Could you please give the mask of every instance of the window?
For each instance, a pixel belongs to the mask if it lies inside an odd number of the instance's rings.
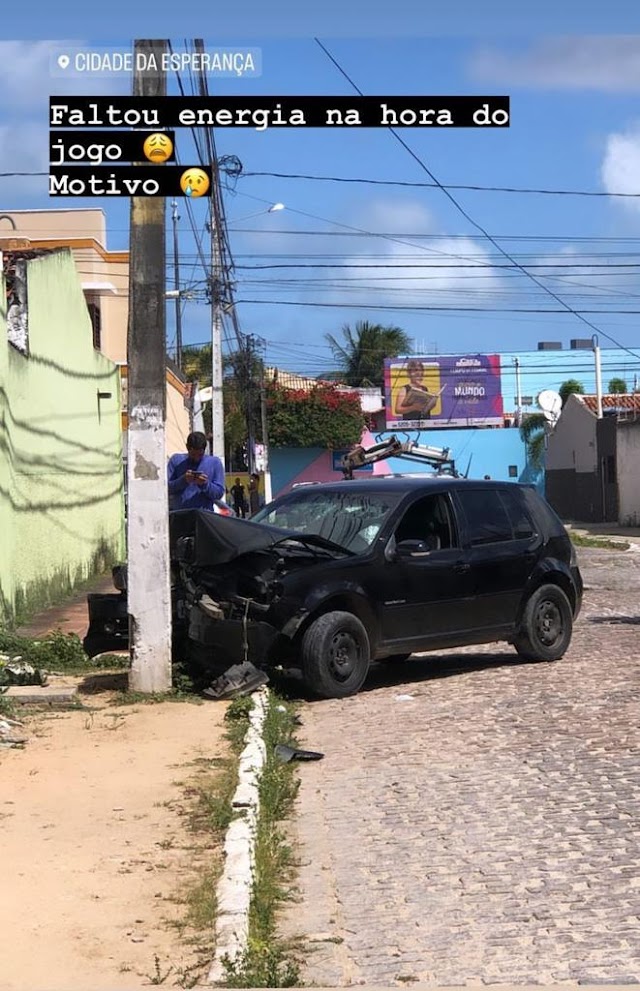
[[[93,344],[94,349],[100,350],[101,346],[101,311],[99,299],[91,296],[87,294],[86,301],[87,307],[91,321],[92,326]]]
[[[463,510],[467,526],[467,538],[471,545],[478,545],[513,540],[512,526],[498,490],[488,489],[458,489],[457,494]]]
[[[401,520],[394,535],[397,543],[406,540],[421,540],[433,543],[435,537],[436,549],[445,549],[455,546],[454,531],[452,523],[451,514],[447,499],[441,495],[432,495],[423,498],[408,508]]]
[[[514,488],[506,488],[500,491],[500,496],[505,507],[512,527],[514,539],[523,539],[534,536],[536,528],[525,506],[520,491]]]
[[[295,489],[286,499],[273,508],[261,511],[252,518],[253,522],[261,522],[308,534],[316,534],[357,553],[361,553],[371,546],[400,497],[395,493],[383,494],[376,492],[355,492],[350,489],[317,491],[312,487]]]

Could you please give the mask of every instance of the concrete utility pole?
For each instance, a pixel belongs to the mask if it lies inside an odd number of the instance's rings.
[[[171,659],[171,611],[165,435],[166,404],[165,279],[165,206],[163,197],[132,197],[131,202],[128,347],[128,600],[132,667],[130,677],[130,688],[147,693],[169,690],[172,682]],[[143,73],[135,70],[133,95],[152,98],[166,95],[166,77],[164,72]],[[154,55],[156,64],[161,65],[167,42],[143,40],[134,42],[134,50],[147,56]]]
[[[598,335],[593,334],[592,341],[595,363],[596,399],[597,401],[597,418],[601,419],[603,417],[602,394],[602,383],[601,358]]]
[[[182,335],[181,304],[179,270],[179,257],[178,234],[177,223],[180,218],[178,212],[178,203],[174,199],[171,204],[172,208],[173,240],[174,282],[176,295],[175,300],[176,344],[176,363],[181,369],[182,357]]]
[[[262,440],[264,451],[264,485],[265,503],[271,502],[272,498],[272,494],[271,475],[269,461],[269,449],[266,394],[265,369],[263,360],[261,372],[260,395],[261,426],[262,430]]]
[[[513,359],[515,367],[516,389],[516,425],[520,426],[522,419],[522,398],[520,372],[520,361],[518,357]]]
[[[211,293],[212,353],[212,453],[220,458],[224,467],[225,459],[222,342],[222,286],[220,253],[215,202],[217,179],[216,163],[211,163],[213,183],[210,202],[211,210]]]

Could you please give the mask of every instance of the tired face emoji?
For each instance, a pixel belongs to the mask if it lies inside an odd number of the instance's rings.
[[[210,184],[208,176],[202,169],[193,167],[184,171],[180,178],[180,186],[183,192],[186,196],[196,198],[205,195],[209,189]]]
[[[163,163],[167,161],[173,152],[173,144],[170,138],[166,134],[158,132],[150,135],[144,140],[143,149],[144,154],[149,161],[155,163]]]

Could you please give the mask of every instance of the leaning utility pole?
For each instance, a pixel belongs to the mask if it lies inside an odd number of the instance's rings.
[[[132,197],[129,273],[128,369],[128,600],[131,653],[130,688],[149,693],[171,688],[171,611],[165,435],[166,403],[165,282],[165,203],[161,197]],[[133,95],[152,99],[166,95],[166,77],[163,71],[142,72],[135,69]],[[143,53],[148,57],[142,61],[161,66],[167,42],[143,40],[134,43],[135,54]]]

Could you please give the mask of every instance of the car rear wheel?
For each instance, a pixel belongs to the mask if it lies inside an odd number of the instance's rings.
[[[561,658],[569,647],[572,635],[572,608],[564,591],[556,585],[547,584],[540,587],[533,592],[525,606],[518,634],[514,644],[519,655],[528,660],[553,661]]]
[[[312,623],[305,633],[302,642],[302,673],[307,684],[315,694],[323,698],[341,698],[356,694],[365,682],[370,667],[370,645],[366,629],[358,618],[349,612],[334,611],[321,616]]]

